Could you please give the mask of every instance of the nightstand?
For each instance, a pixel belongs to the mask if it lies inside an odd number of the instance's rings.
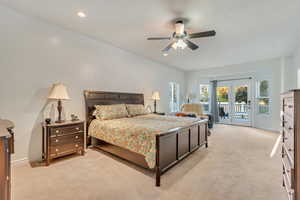
[[[84,156],[85,150],[85,121],[67,121],[63,123],[57,123],[47,124],[43,123],[43,159],[46,163],[46,167],[50,164],[51,160],[57,158],[71,154],[78,153]]]

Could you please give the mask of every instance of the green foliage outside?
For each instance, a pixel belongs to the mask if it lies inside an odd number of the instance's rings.
[[[248,97],[247,86],[240,86],[242,87],[238,87],[235,91],[235,101],[239,103],[243,103],[241,102],[247,103]],[[221,87],[217,88],[217,93],[218,101],[221,102],[227,102],[229,101],[228,96],[228,88],[226,87]]]
[[[247,91],[247,86],[242,86],[237,88],[236,87],[235,96],[235,101],[239,103],[243,103],[241,102],[247,103],[248,100],[247,99],[248,92]]]
[[[219,102],[228,102],[228,88],[226,87],[218,87],[217,90],[217,97]]]
[[[269,85],[268,87],[268,81],[266,80],[262,81],[261,80],[259,87],[260,87],[259,90],[260,94],[258,95],[261,97],[267,97],[269,96],[268,92],[269,94],[268,89]]]

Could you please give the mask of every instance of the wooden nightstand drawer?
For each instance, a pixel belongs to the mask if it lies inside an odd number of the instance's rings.
[[[84,127],[83,124],[74,124],[76,125],[71,125],[59,127],[54,127],[50,128],[50,132],[51,136],[56,136],[72,134],[80,132],[83,132],[84,131]]]
[[[50,145],[53,146],[61,145],[65,144],[74,143],[79,143],[77,142],[83,143],[84,137],[83,133],[76,133],[78,134],[65,135],[57,137],[52,137],[50,140]]]
[[[83,149],[83,144],[79,142],[80,143],[63,144],[65,145],[54,146],[50,147],[50,152],[51,158],[55,158],[61,156],[66,155],[79,151]]]

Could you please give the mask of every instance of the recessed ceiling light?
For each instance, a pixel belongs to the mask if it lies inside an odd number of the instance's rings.
[[[168,54],[166,53],[164,53],[163,56],[168,56]]]
[[[86,16],[87,15],[83,12],[78,12],[77,15],[82,18],[85,18]]]

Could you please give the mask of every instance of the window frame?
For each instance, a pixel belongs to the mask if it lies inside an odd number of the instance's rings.
[[[203,113],[209,113],[211,108],[210,104],[210,100],[211,90],[210,84],[206,83],[200,83],[199,86],[199,102],[203,107]],[[203,87],[207,87],[208,97],[206,98],[208,98],[207,102],[205,101],[201,101],[202,95],[201,97],[202,89]],[[208,109],[206,110],[204,106],[205,105],[207,104],[208,105]]]
[[[169,91],[171,95],[170,94],[169,104],[169,108],[171,112],[179,112],[180,110],[180,84],[176,82],[172,81],[170,82],[169,83],[169,89],[171,89],[171,91]],[[173,96],[174,98],[174,88],[176,88],[176,89],[175,93],[176,91],[177,102],[175,102]]]
[[[259,115],[271,115],[271,106],[272,102],[271,97],[271,80],[268,78],[261,78],[256,81],[256,95],[255,100],[256,100],[255,104],[256,108],[256,113]],[[268,95],[266,96],[260,96],[260,86],[262,81],[267,81],[268,83]],[[260,106],[259,102],[263,99],[268,99],[268,112],[262,113],[261,113],[259,108]]]

